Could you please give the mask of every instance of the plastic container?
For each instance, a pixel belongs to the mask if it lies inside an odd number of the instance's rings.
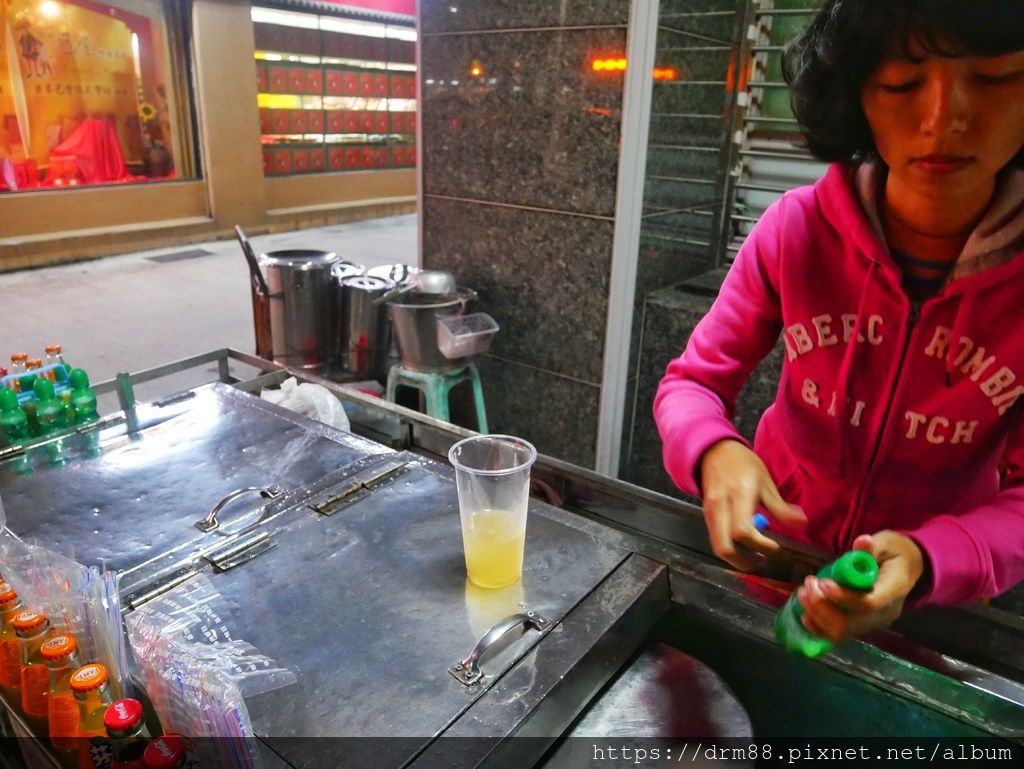
[[[442,317],[437,318],[437,342],[441,353],[450,360],[456,360],[484,353],[490,348],[493,338],[499,330],[499,324],[487,313],[471,313],[473,314]]]

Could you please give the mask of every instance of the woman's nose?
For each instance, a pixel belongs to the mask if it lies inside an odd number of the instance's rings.
[[[967,85],[955,72],[943,71],[928,79],[922,93],[921,129],[926,135],[940,137],[962,133],[966,130],[969,122],[969,99]]]

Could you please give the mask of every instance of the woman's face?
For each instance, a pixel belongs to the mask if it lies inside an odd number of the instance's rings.
[[[885,59],[864,85],[861,101],[878,150],[891,172],[907,187],[927,197],[958,195],[991,188],[993,179],[1024,146],[1024,51],[996,57],[966,56],[946,59],[911,48],[909,59],[902,54]]]

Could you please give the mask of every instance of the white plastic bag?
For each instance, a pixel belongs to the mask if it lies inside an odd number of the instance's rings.
[[[263,390],[260,398],[347,432],[351,431],[349,420],[340,401],[328,390],[320,385],[309,383],[299,384],[295,377],[291,377],[282,383],[280,390]]]

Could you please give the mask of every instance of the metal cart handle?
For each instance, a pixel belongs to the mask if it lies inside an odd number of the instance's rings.
[[[249,487],[236,490],[230,493],[218,502],[204,519],[195,523],[196,528],[205,533],[211,532],[219,527],[218,515],[225,506],[234,500],[246,494],[253,493],[259,493],[262,498],[274,500],[283,495],[284,491],[280,486],[270,486],[265,488],[255,487]]]
[[[479,660],[488,650],[495,643],[507,633],[515,628],[522,626],[532,627],[541,632],[548,628],[552,623],[549,618],[531,611],[524,613],[517,614],[503,620],[491,627],[481,638],[471,652],[467,656],[450,667],[449,672],[464,685],[470,685],[478,682],[484,677],[479,665]]]

